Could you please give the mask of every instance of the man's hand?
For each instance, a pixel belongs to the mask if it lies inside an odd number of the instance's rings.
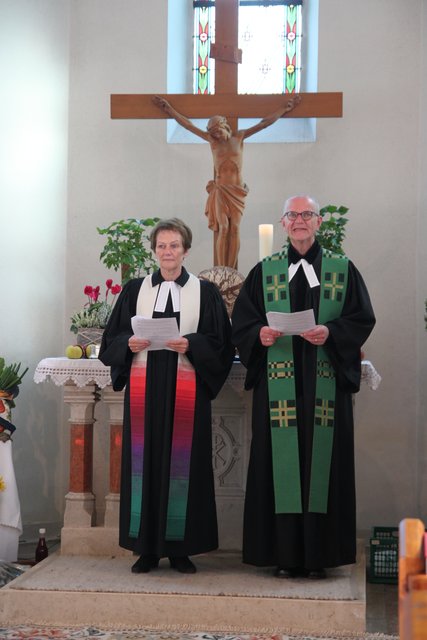
[[[290,99],[288,100],[284,114],[285,113],[287,113],[295,108],[301,101],[301,96],[297,94]]]
[[[156,95],[152,99],[153,102],[156,106],[169,115],[171,114],[171,110],[172,108],[169,102],[164,98]]]
[[[329,335],[329,329],[324,325],[317,325],[312,329],[304,333],[300,336],[312,344],[316,346],[322,346],[326,341]]]
[[[277,338],[283,335],[282,332],[273,329],[268,326],[263,326],[260,330],[260,335],[259,333],[260,340],[262,345],[266,347],[271,347],[275,342]]]

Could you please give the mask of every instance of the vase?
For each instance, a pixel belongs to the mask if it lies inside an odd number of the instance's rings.
[[[103,328],[95,327],[93,328],[89,328],[79,329],[77,336],[77,344],[84,348],[90,344],[94,344],[99,346],[101,343],[102,337],[104,330]]]

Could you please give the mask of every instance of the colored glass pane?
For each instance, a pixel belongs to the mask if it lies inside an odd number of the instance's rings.
[[[215,14],[215,10],[214,6],[194,6],[194,25],[193,38],[194,42],[193,51],[193,93],[203,94],[210,93],[214,93],[214,76],[215,64],[214,60],[209,57],[211,40],[214,38]],[[204,3],[196,3],[200,5]]]
[[[259,94],[266,93],[291,93],[300,91],[301,61],[302,14],[302,0],[292,3],[288,0],[271,0],[267,6],[258,0],[241,0],[239,8],[239,46],[242,50],[243,63],[238,66],[238,92]],[[214,60],[209,58],[210,42],[214,37],[214,26],[215,16],[214,1],[199,1],[193,1],[194,19],[194,93],[214,93]]]

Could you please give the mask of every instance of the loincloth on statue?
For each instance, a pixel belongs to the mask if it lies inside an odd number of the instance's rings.
[[[244,210],[245,204],[245,199],[249,189],[245,183],[243,186],[228,184],[217,184],[214,180],[210,180],[206,187],[208,194],[205,210],[205,214],[208,219],[208,227],[214,231],[218,231],[219,227],[219,222],[221,215],[225,214],[228,219],[235,219],[237,216],[239,223]]]

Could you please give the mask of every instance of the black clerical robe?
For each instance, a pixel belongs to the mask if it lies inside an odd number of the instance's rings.
[[[260,566],[278,565],[285,568],[300,568],[311,570],[355,563],[356,554],[355,482],[352,394],[359,390],[361,373],[360,350],[376,322],[367,290],[362,278],[354,265],[349,261],[348,284],[342,313],[339,318],[326,323],[330,333],[325,346],[336,375],[336,409],[327,513],[311,513],[308,508],[313,432],[314,400],[316,383],[316,347],[297,335],[292,338],[295,372],[299,457],[303,508],[301,514],[287,513],[275,514],[267,372],[267,348],[263,347],[259,338],[260,329],[267,324],[264,301],[261,263],[257,264],[249,274],[235,304],[232,318],[233,340],[238,349],[243,364],[247,367],[246,388],[253,390],[252,438],[245,503],[243,543],[243,562]],[[301,266],[290,282],[291,312],[313,308],[317,322],[320,286],[310,287]],[[322,253],[320,245],[316,241],[304,257],[313,267],[320,282]],[[290,244],[288,254],[288,263],[297,263],[302,258]]]
[[[104,334],[99,357],[106,365],[110,365],[113,388],[120,391],[126,384],[124,411],[120,504],[120,546],[142,555],[151,554],[161,557],[192,555],[212,550],[218,547],[217,524],[212,463],[211,401],[217,395],[226,379],[233,360],[234,350],[231,344],[231,327],[222,298],[216,286],[206,281],[200,281],[200,312],[197,332],[185,336],[189,342],[189,350],[186,355],[196,372],[196,391],[193,436],[191,450],[188,495],[184,540],[165,540],[165,534],[170,474],[170,465],[177,372],[177,353],[169,350],[150,351],[147,355],[145,429],[141,527],[138,536],[129,536],[131,481],[131,436],[129,379],[133,356],[127,344],[132,333],[131,319],[136,313],[137,300],[143,279],[135,279],[126,284],[118,299]],[[179,325],[180,312],[174,312],[170,293],[164,313],[153,311],[153,317],[176,317]],[[183,288],[188,281],[189,274],[184,270],[175,282]],[[152,277],[153,287],[164,280],[158,271]]]

